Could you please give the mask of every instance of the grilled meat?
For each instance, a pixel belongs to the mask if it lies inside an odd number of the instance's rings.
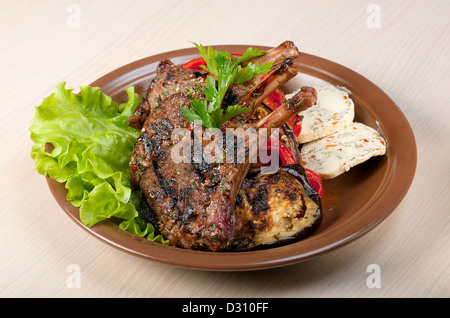
[[[155,77],[151,82],[147,90],[147,94],[143,99],[141,103],[136,109],[133,115],[128,119],[128,123],[135,129],[141,129],[150,114],[154,117],[165,113],[170,107],[164,104],[165,100],[170,98],[175,94],[181,94],[190,99],[195,98],[202,98],[203,95],[202,90],[206,82],[207,73],[204,71],[194,71],[175,66],[173,62],[169,60],[163,60],[158,64]]]
[[[147,94],[132,116],[128,120],[131,126],[137,129],[141,129],[141,133],[131,155],[130,168],[132,172],[131,181],[135,187],[139,187],[140,178],[144,170],[148,168],[155,155],[173,143],[171,136],[174,130],[178,128],[185,128],[190,131],[194,129],[194,122],[185,120],[181,107],[191,108],[190,101],[194,98],[205,99],[202,90],[206,81],[207,72],[188,70],[176,66],[170,61],[165,60],[160,62],[157,68],[156,77],[151,83]],[[233,85],[226,94],[223,107],[236,104],[253,109],[258,105],[275,89],[296,75],[296,71],[292,68],[293,58],[299,54],[291,49],[286,55],[291,57],[277,63],[279,56],[272,55],[271,60],[276,62],[270,73],[253,86],[248,83],[241,85]],[[242,114],[230,120],[226,125],[235,125],[253,116],[253,112]],[[277,47],[277,52],[281,50]]]
[[[158,66],[156,76],[150,85],[148,94],[129,121],[130,125],[141,130],[141,135],[136,143],[130,162],[132,173],[132,183],[142,191],[146,210],[144,216],[151,218],[160,231],[173,245],[193,249],[203,249],[213,251],[220,251],[230,249],[241,231],[246,227],[246,222],[235,214],[235,201],[248,170],[251,157],[248,151],[248,144],[252,141],[246,140],[245,147],[238,148],[232,147],[234,160],[214,161],[206,159],[207,149],[218,140],[204,140],[205,130],[194,126],[193,122],[185,120],[181,107],[191,108],[190,101],[194,98],[205,98],[202,92],[207,77],[207,72],[187,70],[177,67],[170,61],[162,61]],[[262,77],[256,82],[231,87],[225,99],[223,107],[237,104],[255,109],[263,99],[279,86],[297,74],[292,65],[292,58],[298,57],[298,51],[290,45],[282,44],[290,49],[284,54],[278,54],[280,49],[270,53],[268,58],[274,60],[274,65],[268,76]],[[224,140],[237,140],[240,136],[229,133],[227,128],[235,128],[254,129],[279,127],[301,110],[309,107],[316,102],[316,91],[311,88],[305,88],[265,118],[255,120],[252,112],[235,117],[219,128]],[[215,154],[228,154],[231,150],[224,141],[219,148],[215,148]],[[184,128],[187,133],[176,140],[171,137],[176,128]],[[244,157],[244,162],[237,160]]]
[[[247,152],[248,146],[236,150],[234,159],[241,157],[239,152],[244,152],[245,162],[234,161],[212,162],[205,158],[205,149],[214,142],[202,138],[204,130],[192,130],[190,135],[179,142],[160,151],[151,162],[149,167],[143,173],[139,184],[144,194],[148,206],[156,215],[160,222],[159,227],[161,232],[173,245],[193,249],[203,249],[215,251],[230,249],[239,232],[243,229],[244,223],[235,214],[235,201],[240,187],[249,167],[250,158]],[[304,110],[313,105],[316,99],[315,89],[305,88],[275,111],[255,124],[248,125],[248,128],[277,128],[298,112],[297,106]],[[180,149],[190,149],[189,155],[181,162],[174,161],[174,152],[178,153]],[[220,150],[226,155],[230,149],[225,147]],[[225,137],[230,138],[228,130],[222,132]],[[232,135],[232,139],[240,137]],[[246,145],[252,140],[246,140]]]
[[[155,78],[151,82],[147,90],[147,94],[140,104],[136,109],[134,114],[128,120],[129,124],[136,129],[141,129],[145,121],[149,116],[161,111],[161,103],[169,96],[180,92],[187,97],[191,99],[195,97],[199,99],[203,97],[202,89],[205,84],[207,73],[203,71],[185,69],[174,65],[172,61],[168,60],[163,60],[157,65]],[[300,53],[292,41],[286,41],[276,47],[269,50],[262,56],[251,59],[245,62],[245,65],[251,62],[256,62],[262,64],[272,62],[274,71],[281,64],[287,60],[299,57]],[[234,85],[231,92],[225,98],[225,103],[229,102],[229,105],[237,104],[238,100],[245,100],[245,96],[249,95],[250,91],[255,89],[262,80],[262,74],[249,81],[243,85]]]

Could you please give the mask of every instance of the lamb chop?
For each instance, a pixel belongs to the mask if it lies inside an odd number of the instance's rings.
[[[137,110],[134,117],[130,118],[130,123],[139,126],[147,111],[149,115],[144,122],[141,136],[136,144],[130,165],[134,174],[133,183],[142,190],[146,207],[144,214],[147,220],[152,220],[162,233],[173,245],[187,248],[217,251],[229,249],[244,226],[244,222],[234,214],[236,198],[251,161],[247,151],[248,147],[241,147],[240,152],[244,152],[245,162],[212,162],[204,159],[204,150],[213,142],[203,140],[203,129],[197,130],[193,129],[193,123],[185,120],[180,110],[180,105],[189,105],[190,93],[201,98],[200,87],[204,84],[206,73],[197,71],[190,72],[176,68],[168,61],[163,61],[160,65],[156,79],[150,86],[151,90],[141,108]],[[234,118],[221,127],[222,134],[228,138],[226,128],[236,127],[257,129],[279,127],[298,112],[314,104],[317,97],[314,89],[305,88],[270,115],[255,123],[250,120],[252,112]],[[230,96],[241,105],[247,105],[254,109],[273,90],[296,74],[291,58],[287,58],[275,64],[270,74],[253,86],[232,87]],[[173,155],[175,149],[191,149],[186,162],[174,162]],[[170,138],[175,128],[186,128],[190,133],[180,141],[176,142]],[[190,83],[185,82],[186,77],[191,79]],[[223,154],[229,150],[224,148]],[[202,160],[192,160],[197,157]]]
[[[151,82],[149,86],[145,97],[136,109],[134,114],[128,120],[129,124],[136,129],[141,129],[144,123],[151,113],[152,116],[162,112],[161,106],[163,101],[168,98],[173,94],[181,93],[186,97],[190,99],[195,97],[200,98],[203,96],[202,89],[205,84],[207,73],[208,72],[188,69],[177,66],[169,60],[163,60],[158,64],[155,77]],[[295,59],[301,54],[292,41],[285,41],[278,46],[268,50],[264,55],[248,60],[242,64],[247,66],[250,62],[263,64],[266,63],[273,63],[273,70],[279,68],[279,65],[289,59]],[[242,85],[237,86],[233,86],[232,90],[225,99],[225,103],[232,103],[242,99],[252,91],[256,89],[258,84],[261,84],[263,75],[259,75],[252,79]],[[263,100],[260,95],[257,101]],[[270,81],[265,82],[270,84]]]
[[[196,162],[192,159],[202,153],[211,142],[200,140],[201,129],[199,134],[192,130],[191,135],[179,142],[162,150],[142,175],[140,184],[150,211],[154,212],[159,222],[159,229],[172,245],[193,249],[204,249],[214,251],[226,250],[232,246],[234,241],[244,224],[234,213],[236,197],[249,166],[250,160],[248,155],[243,163],[235,162],[224,162],[220,163],[203,160]],[[291,99],[287,101],[278,109],[262,120],[247,128],[277,128],[298,112],[311,106],[316,102],[316,91],[312,88],[304,88]],[[191,149],[191,158],[186,162],[174,162],[172,152],[175,147],[179,149]],[[223,149],[224,154],[228,149]]]
[[[195,98],[205,99],[202,90],[206,83],[207,72],[186,69],[176,66],[169,59],[160,62],[157,68],[155,79],[150,83],[147,94],[128,121],[131,126],[142,131],[140,136],[131,155],[130,168],[132,172],[130,181],[138,188],[140,179],[144,170],[148,168],[153,158],[161,150],[171,145],[173,141],[171,137],[174,130],[178,128],[194,129],[194,122],[186,120],[181,109],[182,106],[190,108],[190,101]],[[259,76],[241,85],[233,85],[224,99],[224,107],[233,104],[237,104],[255,109],[272,91],[296,75],[296,71],[292,67],[293,59],[299,56],[299,51],[290,41],[286,41],[277,47],[267,51],[263,57],[254,58],[264,62],[272,62],[273,66],[270,73],[265,77]],[[227,125],[237,121],[241,122],[252,116],[253,112],[234,117]]]

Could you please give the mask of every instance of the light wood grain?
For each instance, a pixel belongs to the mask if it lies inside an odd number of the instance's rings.
[[[0,296],[8,297],[450,297],[449,213],[450,209],[450,144],[449,140],[450,92],[450,4],[448,0],[420,1],[354,0],[274,1],[103,1],[0,1],[0,79],[1,101],[0,132],[2,151],[0,166],[0,191],[2,229],[0,233]],[[31,143],[28,130],[34,114],[34,109],[63,79],[70,86],[84,85],[125,64],[157,53],[191,46],[188,40],[208,44],[245,44],[276,45],[287,39],[293,40],[302,51],[329,59],[355,70],[375,83],[397,103],[408,119],[414,131],[419,152],[416,176],[408,194],[393,214],[371,232],[349,245],[299,264],[276,269],[239,273],[208,272],[182,269],[143,260],[110,247],[89,235],[68,218],[52,197],[43,177],[36,173],[30,155]],[[379,264],[381,271],[381,288],[367,288],[368,264]],[[381,9],[381,28],[369,28],[367,6],[374,3]],[[80,28],[69,28],[66,23],[70,14],[66,9],[72,4],[78,5],[81,11]],[[77,264],[81,271],[81,288],[68,288],[69,264]]]

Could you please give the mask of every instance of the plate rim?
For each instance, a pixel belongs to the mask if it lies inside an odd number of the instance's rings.
[[[371,218],[370,206],[365,205],[356,219],[350,220],[350,224],[357,219],[365,225],[356,229],[346,227],[347,221],[333,232],[337,239],[327,244],[318,244],[317,248],[303,251],[301,245],[304,240],[284,246],[257,251],[229,252],[215,252],[195,251],[164,245],[141,238],[131,233],[120,229],[110,220],[103,221],[92,227],[85,226],[79,218],[79,209],[71,204],[68,200],[57,200],[66,189],[64,185],[46,176],[47,183],[53,196],[65,213],[82,228],[93,236],[109,245],[131,254],[145,259],[179,267],[192,269],[218,271],[240,271],[265,269],[279,267],[298,263],[344,246],[365,235],[385,220],[397,208],[408,192],[413,182],[417,164],[417,147],[413,131],[405,115],[392,99],[376,85],[364,76],[342,65],[327,59],[310,54],[301,52],[298,63],[307,74],[323,79],[323,70],[317,64],[329,66],[331,70],[338,70],[345,73],[348,77],[362,81],[373,89],[389,103],[406,129],[407,136],[402,136],[409,141],[408,162],[407,167],[399,167],[409,170],[409,174],[404,174],[407,178],[402,179],[403,185],[400,192],[389,196],[391,199],[377,218]],[[114,82],[111,78],[117,81],[120,77],[143,68],[152,69],[163,58],[179,58],[191,59],[200,56],[196,48],[183,48],[148,56],[126,64],[107,73],[91,83],[90,86],[95,86],[107,91],[108,85],[113,86]],[[234,44],[224,44],[220,45],[211,45],[214,49],[231,51],[244,50],[249,47],[266,50],[271,48],[270,46]],[[388,182],[388,187],[379,189],[375,195],[371,197],[368,203],[385,195],[395,181],[392,175],[385,175],[381,186]],[[313,248],[326,232],[306,238]],[[133,240],[140,240],[142,245],[129,246]],[[327,71],[328,79],[336,77],[335,72]],[[392,158],[388,158],[387,173],[393,163]],[[240,261],[235,261],[238,254]],[[310,65],[304,61],[315,63]],[[211,263],[212,258],[217,261]],[[162,252],[162,256],[156,252]]]

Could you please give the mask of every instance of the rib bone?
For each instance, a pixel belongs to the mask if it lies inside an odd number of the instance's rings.
[[[203,157],[202,151],[213,141],[200,140],[203,131],[197,132],[192,131],[189,137],[183,139],[179,143],[166,148],[151,162],[151,166],[144,172],[140,185],[150,209],[154,211],[160,222],[160,231],[173,245],[193,249],[205,249],[213,251],[226,250],[242,227],[242,221],[234,215],[234,209],[236,197],[249,166],[249,159],[242,163],[232,162],[212,163],[205,160],[198,162],[191,160],[198,154]],[[275,128],[279,127],[302,109],[312,106],[316,101],[316,94],[314,88],[304,88],[291,99],[287,101],[276,110],[265,118],[253,125],[247,125],[248,128]],[[172,147],[179,147],[184,144],[190,150],[190,157],[187,161],[175,163],[172,159]]]

